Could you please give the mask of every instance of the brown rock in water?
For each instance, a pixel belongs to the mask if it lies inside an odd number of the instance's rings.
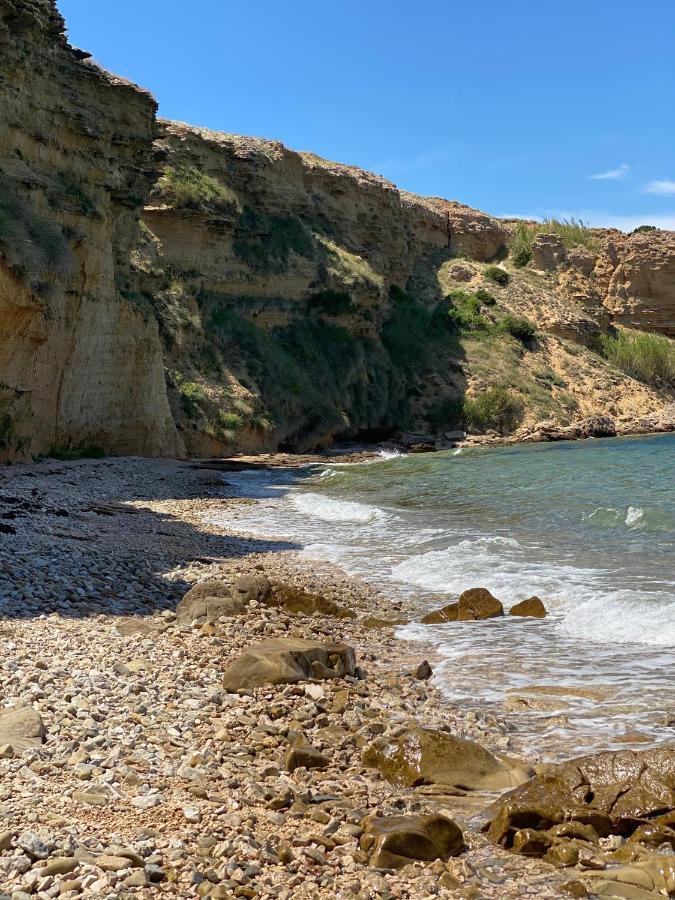
[[[414,860],[429,861],[457,856],[465,847],[463,833],[453,820],[441,815],[416,816],[412,815],[368,819],[365,824],[365,830],[360,840],[361,849],[368,853],[370,865],[379,868],[398,869]]]
[[[642,751],[607,752],[581,758],[549,768],[500,800],[494,807],[495,812],[488,829],[489,838],[507,848],[515,848],[518,840],[517,835],[523,828],[544,831],[562,823],[576,822],[592,826],[600,836],[616,834],[626,837],[634,833],[643,823],[675,810],[675,749],[665,747]]]
[[[0,746],[10,745],[15,752],[39,747],[44,743],[45,729],[41,716],[31,707],[18,707],[20,708],[4,709],[0,711]]]
[[[486,619],[505,615],[501,602],[494,597],[489,590],[482,588],[473,588],[465,591],[460,595],[458,605],[458,621]]]
[[[233,661],[225,673],[223,683],[226,690],[236,691],[242,688],[256,688],[266,684],[294,683],[312,678],[322,679],[354,675],[356,667],[354,650],[346,644],[289,638],[279,638],[250,646]]]
[[[266,601],[271,605],[282,607],[289,613],[310,615],[317,614],[332,616],[336,618],[356,618],[356,614],[351,610],[323,596],[310,593],[292,585],[276,585],[273,589],[271,597]]]
[[[401,786],[441,785],[451,793],[461,793],[472,790],[501,790],[516,786],[527,779],[528,773],[520,769],[510,769],[477,743],[452,736],[447,733],[413,725],[396,738],[381,738],[365,748],[362,757],[365,765],[376,768],[392,783]]]
[[[536,596],[533,596],[516,604],[509,610],[509,614],[513,616],[543,618],[548,614],[542,600]]]
[[[440,624],[453,621],[457,621],[458,617],[458,603],[455,602],[447,605],[438,610],[429,613],[422,617],[421,623],[426,624]]]
[[[216,621],[219,617],[236,615],[244,611],[245,605],[241,599],[236,599],[232,596],[230,585],[220,580],[205,580],[194,585],[184,596],[176,608],[177,622],[184,624],[195,622]]]

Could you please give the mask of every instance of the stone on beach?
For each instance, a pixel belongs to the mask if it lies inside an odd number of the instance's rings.
[[[187,623],[209,621],[215,621],[222,616],[236,615],[244,611],[245,605],[240,598],[232,596],[230,585],[220,580],[206,580],[196,584],[186,593],[176,608],[176,615],[179,622]]]
[[[369,855],[370,864],[377,868],[398,869],[415,860],[430,861],[457,856],[464,848],[464,837],[460,828],[453,820],[441,815],[428,815],[424,816],[410,815],[381,818],[373,817],[366,822],[365,829],[360,841],[361,848]]]
[[[356,666],[354,650],[346,644],[294,638],[279,638],[247,647],[226,671],[222,682],[225,689],[233,692],[243,688],[256,688],[266,684],[289,684],[304,680],[334,678],[355,674]]]
[[[423,785],[439,785],[449,792],[461,794],[471,790],[493,791],[513,788],[527,779],[528,774],[524,769],[507,767],[492,754],[477,743],[457,737],[445,732],[412,725],[396,738],[384,737],[377,740],[363,750],[363,760],[365,765],[376,768],[393,784],[408,787],[415,787]]]
[[[46,732],[41,716],[29,706],[4,710],[0,710],[0,746],[10,746],[15,752],[40,747],[44,741]]]

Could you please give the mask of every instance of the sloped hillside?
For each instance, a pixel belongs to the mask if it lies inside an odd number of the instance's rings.
[[[512,226],[453,202],[412,196],[370,173],[292,151],[275,142],[215,133],[162,121],[158,144],[165,163],[144,215],[144,240],[134,260],[142,290],[155,309],[165,347],[168,383],[173,412],[191,454],[278,447],[308,449],[340,437],[380,435],[402,428],[437,434],[463,423],[466,403],[498,386],[513,394],[514,408],[502,426],[509,428],[551,418],[562,423],[599,411],[627,419],[662,407],[665,397],[612,367],[590,348],[610,324],[610,312],[586,272],[563,265],[554,272],[516,267],[508,253]]]

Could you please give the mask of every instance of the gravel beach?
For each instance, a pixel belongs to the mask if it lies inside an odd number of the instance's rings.
[[[307,567],[292,544],[260,542],[204,523],[207,518],[247,499],[228,497],[227,474],[197,463],[132,458],[12,466],[0,471],[0,696],[4,708],[27,707],[39,715],[43,735],[37,746],[0,748],[0,897],[136,896],[301,898],[554,897],[566,875],[539,860],[516,856],[489,843],[479,830],[482,812],[494,794],[450,795],[431,786],[395,786],[363,763],[361,750],[375,738],[398,734],[410,721],[474,740],[494,753],[509,754],[508,724],[480,712],[454,710],[424,678],[411,675],[423,660],[423,646],[396,639],[390,622],[413,613],[327,565]],[[263,686],[231,693],[223,689],[223,672],[246,646],[277,637],[344,641],[355,649],[358,670],[345,678]],[[353,613],[354,618],[296,614],[251,601],[240,615],[204,624],[176,619],[176,605],[190,587],[206,578],[228,582],[251,573],[319,594]],[[416,862],[395,871],[373,868],[360,844],[366,817],[441,812],[462,827],[467,850],[446,862]],[[324,759],[319,768],[288,765],[291,747],[307,747]]]

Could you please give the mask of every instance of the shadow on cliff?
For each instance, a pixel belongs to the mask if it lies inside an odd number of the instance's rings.
[[[238,534],[213,534],[199,528],[199,515],[205,511],[194,504],[194,524],[167,511],[166,501],[181,501],[181,513],[190,512],[189,501],[209,500],[214,504],[204,515],[217,516],[221,506],[228,528],[237,528],[232,514],[234,495],[247,503],[247,494],[261,496],[254,485],[234,488],[222,468],[200,467],[192,463],[109,459],[56,465],[52,460],[38,465],[0,468],[0,619],[30,618],[54,613],[68,617],[149,615],[163,609],[173,609],[192,584],[183,578],[168,577],[176,570],[191,564],[195,567],[192,582],[209,576],[209,564],[241,561],[240,573],[247,573],[259,560],[249,560],[255,554],[299,549],[299,545],[288,541],[265,540]]]

